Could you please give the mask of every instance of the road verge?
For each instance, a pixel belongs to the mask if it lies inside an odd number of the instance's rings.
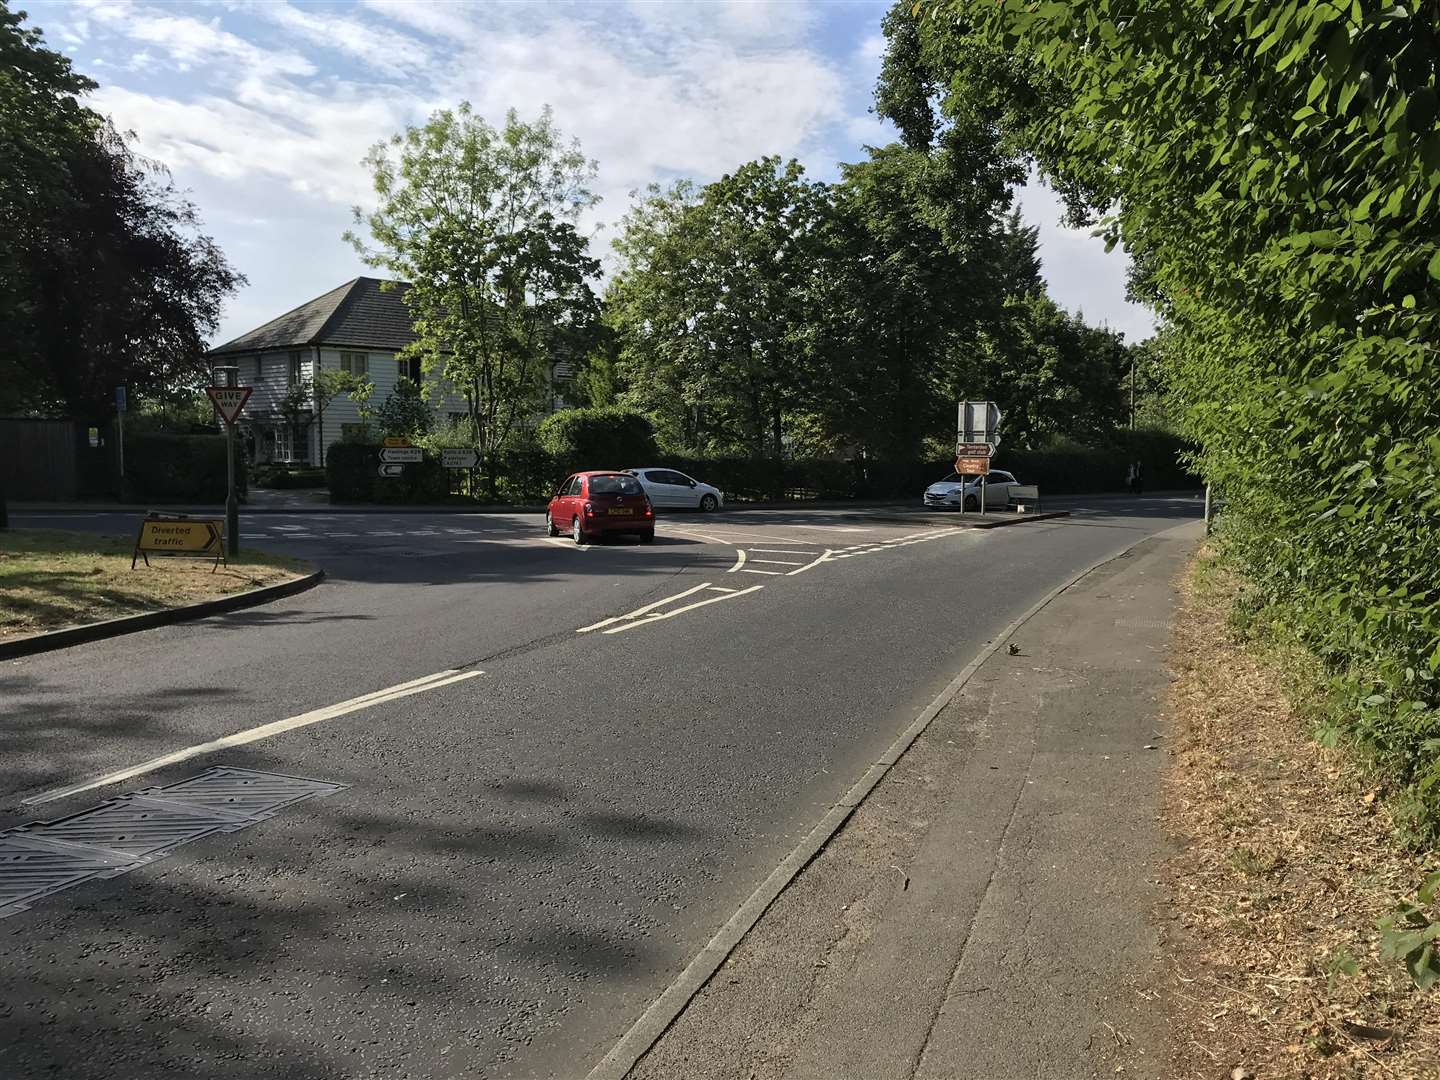
[[[211,600],[106,620],[0,641],[0,661],[12,659],[137,632],[162,626],[256,606],[299,593],[318,585],[325,577],[324,570],[316,570],[306,575],[277,584],[223,596]]]

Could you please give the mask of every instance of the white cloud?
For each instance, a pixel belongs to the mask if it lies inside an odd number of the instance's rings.
[[[111,31],[135,41],[156,46],[168,54],[182,72],[211,62],[231,62],[241,67],[294,75],[311,75],[317,70],[308,60],[293,51],[262,48],[220,28],[218,16],[207,22],[186,16],[164,13],[138,5],[107,0],[80,0],[80,5],[95,21]]]
[[[596,189],[605,201],[581,222],[588,232],[625,214],[630,190],[682,175],[706,182],[761,154],[798,157],[819,179],[833,176],[836,159],[858,160],[860,144],[884,145],[895,137],[893,127],[866,112],[885,43],[878,26],[885,7],[760,0],[706,3],[496,4],[369,0],[343,7],[239,0],[219,5],[33,0],[55,31],[86,36],[86,51],[109,66],[94,104],[137,135],[140,151],[168,164],[252,285],[234,304],[221,334],[236,333],[357,273],[356,256],[339,240],[352,203],[368,204],[371,184],[359,161],[373,143],[464,99],[497,125],[511,106],[530,119],[550,103],[560,129],[600,163]],[[1030,218],[1041,223],[1045,271],[1057,299],[1140,337],[1150,326],[1147,313],[1123,302],[1124,259],[1100,255],[1097,242],[1057,227],[1058,212],[1029,192],[1022,199]],[[608,235],[596,241],[596,255],[609,255]]]
[[[383,26],[377,27],[357,19],[314,10],[303,10],[281,0],[281,2],[261,2],[252,9],[263,17],[319,46],[326,47],[351,56],[382,72],[399,75],[423,68],[431,61],[430,51],[415,39]]]

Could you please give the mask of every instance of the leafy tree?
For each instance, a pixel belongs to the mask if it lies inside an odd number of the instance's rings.
[[[67,59],[43,47],[40,32],[22,26],[23,16],[0,1],[0,214],[7,223],[0,246],[0,324],[7,343],[0,364],[0,409],[61,409],[82,420],[99,421],[112,414],[114,386],[125,383],[135,397],[158,397],[195,388],[206,376],[205,338],[216,329],[221,301],[243,281],[201,229],[195,209],[178,195],[160,166],[138,158],[109,123],[77,102],[95,84],[72,71]]]
[[[405,437],[417,437],[425,434],[433,422],[434,410],[424,397],[420,386],[409,378],[400,378],[390,396],[375,409],[375,417],[381,430],[387,435]]]
[[[1440,29],[1435,5],[1399,5],[1368,0],[1260,5],[1237,0],[1187,0],[1151,5],[1095,0],[1087,5],[951,0],[896,7],[891,20],[914,25],[894,42],[887,72],[892,115],[904,119],[923,108],[926,86],[940,115],[981,111],[1065,193],[1076,220],[1093,220],[1137,259],[1134,290],[1157,306],[1172,330],[1164,353],[1184,431],[1200,443],[1199,465],[1227,496],[1225,536],[1254,581],[1257,597],[1327,661],[1350,696],[1343,730],[1368,746],[1406,789],[1398,807],[1411,828],[1440,836],[1440,533],[1433,525],[1440,503],[1440,368],[1433,355],[1440,309],[1440,134],[1436,124]]]
[[[622,365],[628,402],[667,416],[664,427],[695,447],[745,447],[754,457],[784,456],[786,411],[799,404],[808,354],[804,330],[819,268],[820,227],[829,209],[824,186],[805,179],[801,165],[771,157],[751,162],[699,191],[682,182],[666,192],[654,188],[626,219],[617,248],[628,263],[612,284],[610,300],[622,342]]]
[[[521,424],[530,423],[543,399],[550,360],[573,352],[575,336],[585,337],[599,318],[598,301],[590,285],[600,268],[574,224],[579,213],[597,200],[587,187],[596,170],[574,143],[564,143],[547,108],[535,122],[523,122],[513,110],[499,130],[473,114],[467,102],[455,110],[438,110],[422,127],[412,127],[373,148],[365,162],[372,173],[378,206],[370,213],[355,209],[355,222],[367,228],[375,245],[371,248],[352,231],[346,236],[368,262],[412,283],[405,296],[418,339],[405,354],[419,357],[425,370],[438,370],[465,397],[481,450],[490,460]]]

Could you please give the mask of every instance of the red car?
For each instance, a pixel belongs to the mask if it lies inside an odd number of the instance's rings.
[[[577,544],[585,544],[593,537],[618,533],[635,533],[645,543],[653,542],[655,534],[654,510],[639,480],[632,475],[611,471],[589,471],[573,474],[560,484],[550,501],[546,513],[547,533],[554,538],[567,530]]]

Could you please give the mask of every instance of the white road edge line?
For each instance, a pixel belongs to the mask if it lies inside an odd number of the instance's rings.
[[[758,585],[728,593],[664,612],[652,612],[644,619],[609,628],[601,632],[608,635],[622,632],[664,620],[694,609],[736,598],[763,588],[764,586]]]
[[[1100,567],[1147,540],[1169,536],[1194,525],[1190,523],[1144,536],[1096,561],[1046,595],[991,640],[935,698],[755,890],[664,991],[587,1074],[585,1080],[623,1080],[695,997],[776,899],[837,832],[940,711],[954,698],[986,660],[1053,600]]]
[[[733,573],[739,570],[744,566],[746,559],[746,553],[744,549],[737,549],[737,558],[735,564],[726,571],[728,573]]]
[[[49,791],[21,801],[21,805],[39,805],[96,788],[114,784],[211,752],[246,744],[380,704],[482,675],[483,671],[447,670],[332,705],[188,747],[91,780]]]
[[[660,599],[629,612],[577,629],[576,633],[584,633],[629,619],[635,619],[666,603],[686,597],[707,588],[713,587],[707,581],[677,594]]]

